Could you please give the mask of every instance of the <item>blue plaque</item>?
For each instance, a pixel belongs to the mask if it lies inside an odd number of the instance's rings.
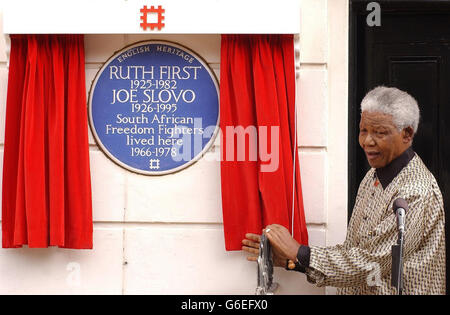
[[[218,131],[219,113],[219,89],[216,77],[205,61],[189,49],[174,43],[163,41],[145,41],[129,46],[116,53],[102,66],[93,82],[89,97],[89,120],[93,134],[99,146],[108,157],[121,166],[134,172],[149,175],[162,175],[178,171],[190,165],[200,158],[211,146]]]

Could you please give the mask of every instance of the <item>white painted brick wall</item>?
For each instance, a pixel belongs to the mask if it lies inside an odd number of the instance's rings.
[[[222,217],[220,187],[220,165],[219,161],[208,161],[204,157],[192,165],[179,172],[163,176],[150,177],[131,173],[127,173],[127,199],[125,220],[133,222],[195,222],[222,223]]]
[[[320,224],[324,224],[326,221],[325,211],[326,185],[325,186],[326,176],[326,152],[322,150],[301,149],[299,153],[300,168],[302,184],[303,198],[305,212],[305,216],[307,223]]]
[[[125,35],[92,35],[85,36],[85,61],[87,64],[96,63],[100,65],[104,63],[109,58],[117,51],[121,49],[125,46]]]
[[[6,64],[2,64],[0,61],[0,116],[0,144],[4,144],[5,128],[6,104],[7,85],[8,79],[8,72],[6,68]]]
[[[94,251],[83,251],[56,249],[0,249],[0,294],[20,293],[147,294],[253,294],[256,286],[256,265],[245,260],[243,252],[225,252],[220,190],[220,164],[213,158],[219,149],[219,137],[205,157],[183,171],[171,175],[150,177],[131,173],[116,165],[103,154],[90,133],[89,137],[93,202],[94,234]],[[346,201],[346,177],[336,177],[346,171],[346,153],[339,153],[338,146],[346,143],[347,118],[331,122],[330,113],[347,107],[346,96],[337,97],[337,93],[347,81],[340,78],[346,67],[347,40],[342,37],[346,30],[347,20],[343,12],[348,6],[348,0],[302,0],[302,16],[300,40],[300,77],[298,81],[298,96],[299,150],[304,201],[310,244],[322,246],[333,242],[328,239],[329,227],[333,229],[333,236],[345,235],[345,225],[340,218],[346,215],[346,209],[339,207],[337,212],[328,200],[330,195],[340,196],[339,205]],[[219,78],[220,52],[220,35],[89,35],[85,37],[87,94],[98,70],[107,59],[124,46],[139,41],[151,39],[167,40],[179,43],[193,50],[206,60]],[[280,294],[324,294],[326,290],[307,284],[304,275],[277,269],[274,277],[280,284]],[[0,36],[0,162],[2,168],[7,75],[5,45],[4,38]],[[330,17],[344,26],[341,35],[342,45],[335,39],[330,46],[329,25]],[[80,267],[80,285],[69,284],[75,271],[66,269],[73,264]],[[343,141],[334,136],[336,130],[343,132]],[[329,58],[329,53],[339,57],[345,55],[343,61]],[[329,221],[339,217],[340,226]]]
[[[328,23],[327,7],[328,1],[334,1],[332,0],[301,0],[302,4],[301,19],[301,29],[300,40],[301,44],[300,59],[302,63],[325,64],[327,63],[328,32],[327,27]]]
[[[3,36],[0,36],[0,63],[4,63],[7,61],[6,48],[5,50],[6,45],[5,43],[5,39],[3,35],[3,15],[2,6],[1,8],[2,3],[0,1],[0,34]]]
[[[308,64],[301,64],[300,73],[300,77],[298,80],[298,96],[300,100],[297,106],[298,118],[298,142],[301,147],[326,147],[327,143],[327,71],[324,64],[320,68],[312,67]]]
[[[92,189],[93,215],[94,222],[121,222],[124,218],[126,202],[126,171],[107,158],[105,154],[97,149],[92,148],[90,152],[91,183]]]
[[[105,228],[97,227],[94,232],[94,238],[95,250],[73,250],[53,248],[43,249],[31,249],[27,248],[13,249],[0,249],[0,294],[122,294],[122,281],[123,265],[122,261],[123,249],[123,232],[121,228]]]

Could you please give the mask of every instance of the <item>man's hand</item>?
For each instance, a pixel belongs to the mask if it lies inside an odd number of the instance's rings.
[[[242,240],[242,245],[243,243],[242,250],[255,255],[247,256],[247,260],[252,261],[257,261],[259,253],[259,249],[261,236],[256,234],[250,233],[248,233],[244,236],[247,238]],[[286,267],[286,258],[281,257],[278,253],[274,248],[272,248],[273,260],[273,265],[279,267]]]
[[[294,239],[292,237],[290,233],[283,225],[273,224],[268,226],[264,229],[264,233],[268,238],[272,246],[274,253],[276,252],[278,257],[286,260],[287,259],[294,261],[296,261],[298,251],[301,245]]]
[[[254,256],[247,256],[247,260],[252,261],[257,261],[257,260],[259,253],[259,249],[261,237],[259,235],[251,233],[248,233],[244,236],[247,238],[242,240],[242,245],[243,243],[242,250],[243,250],[247,252],[256,255]]]

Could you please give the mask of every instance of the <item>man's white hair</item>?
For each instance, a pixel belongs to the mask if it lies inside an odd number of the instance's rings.
[[[417,132],[420,118],[420,111],[416,100],[410,95],[408,93],[393,87],[378,86],[367,93],[361,103],[361,112],[379,112],[393,116],[393,121],[399,131],[400,131],[407,127],[412,127],[414,134]]]

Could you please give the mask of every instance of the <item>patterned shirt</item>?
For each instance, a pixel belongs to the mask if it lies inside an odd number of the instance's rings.
[[[385,175],[381,181],[381,173],[374,169],[369,170],[360,185],[345,242],[341,245],[328,247],[310,246],[309,251],[309,266],[305,268],[308,281],[319,286],[331,286],[338,287],[338,294],[398,294],[391,284],[391,246],[397,243],[398,232],[396,218],[393,209],[393,202],[398,198],[406,199],[409,207],[405,217],[405,230],[403,248],[403,294],[445,294],[445,240],[443,199],[440,190],[434,177],[417,154],[408,148],[411,158],[387,182]]]

